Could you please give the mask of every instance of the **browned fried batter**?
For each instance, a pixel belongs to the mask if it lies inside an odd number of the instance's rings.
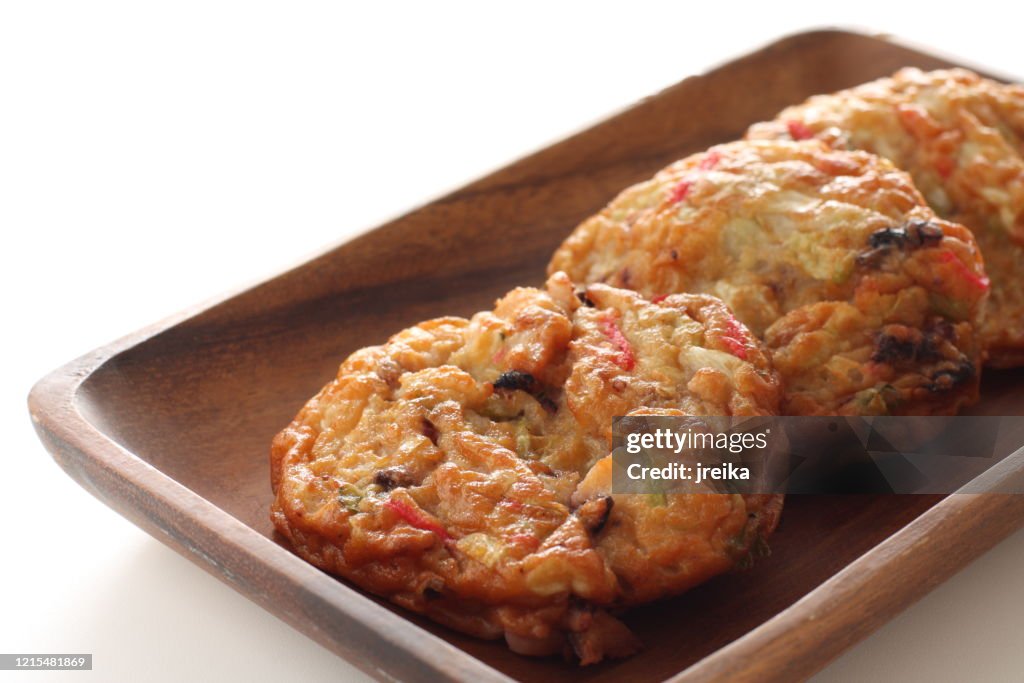
[[[609,452],[612,416],[628,414],[691,415],[765,415],[777,412],[780,385],[760,344],[717,299],[704,295],[674,295],[653,303],[632,292],[596,283],[577,294],[566,275],[557,272],[544,289],[518,288],[472,319],[439,318],[402,331],[383,345],[356,351],[272,445],[273,523],[302,557],[404,607],[484,639],[503,637],[516,652],[543,654],[571,649],[583,664],[631,653],[638,641],[609,611],[679,592],[750,559],[752,549],[774,530],[782,503],[781,496],[690,493],[657,497],[611,493]]]
[[[940,216],[967,226],[972,231],[983,254],[992,285],[986,315],[979,333],[988,350],[990,366],[1005,367],[1024,365],[1024,227],[1024,86],[998,83],[962,69],[925,72],[908,67],[892,76],[837,93],[812,97],[804,103],[784,110],[774,121],[754,125],[747,134],[750,139],[820,139],[837,148],[866,150],[887,157],[898,167],[909,172],[929,204]]]
[[[785,414],[948,414],[977,398],[982,351],[976,332],[989,286],[976,245],[968,229],[935,216],[905,173],[877,155],[831,149],[820,141],[797,142],[764,140],[725,144],[670,165],[650,180],[626,190],[598,214],[581,224],[555,253],[548,270],[566,272],[575,280],[632,288],[651,298],[674,292],[704,292],[720,297],[748,327],[763,337],[785,385]]]

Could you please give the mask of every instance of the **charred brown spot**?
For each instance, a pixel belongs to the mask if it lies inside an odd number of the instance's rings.
[[[593,535],[599,534],[606,524],[609,518],[615,502],[611,496],[603,496],[605,497],[589,500],[582,504],[576,511],[576,515],[583,523],[586,529]]]
[[[928,221],[911,221],[907,227],[909,243],[916,247],[930,247],[937,246],[942,240],[944,236],[944,231],[940,226]]]
[[[889,326],[876,338],[875,349],[871,358],[875,362],[894,364],[905,362],[926,363],[938,361],[944,357],[943,347],[953,336],[952,326],[946,321],[940,319],[923,332],[915,329],[898,326]]]
[[[429,580],[422,590],[423,597],[428,600],[436,600],[442,597],[445,585],[443,580],[437,577],[436,577]]]
[[[436,446],[438,442],[439,433],[436,427],[427,417],[423,417],[421,427],[421,433],[431,441]]]
[[[543,391],[533,396],[540,404],[545,411],[552,414],[556,413],[558,410],[558,406],[555,400],[548,395],[547,393]]]
[[[871,357],[873,362],[893,364],[915,360],[925,336],[917,329],[901,325],[886,325],[875,338],[875,347]]]
[[[868,239],[869,250],[860,254],[857,258],[858,263],[862,265],[875,265],[886,254],[894,250],[909,251],[938,245],[943,238],[944,233],[941,227],[929,221],[912,220],[901,226],[883,228],[872,233]]]
[[[673,261],[678,260],[678,252],[675,248],[670,251],[670,257]]]
[[[513,370],[502,373],[493,385],[496,390],[517,390],[531,392],[537,384],[536,379],[530,374],[516,370]]]
[[[913,220],[900,227],[889,227],[876,231],[869,236],[869,246],[873,249],[888,247],[897,247],[903,249],[913,249],[937,245],[942,239],[944,235],[942,228],[928,221]]]
[[[890,364],[901,361],[912,360],[915,356],[917,345],[912,341],[904,339],[900,339],[892,335],[881,334],[876,342],[876,347],[872,355],[872,361]]]
[[[403,467],[397,466],[380,470],[376,472],[373,479],[373,483],[380,487],[385,491],[391,491],[392,489],[408,487],[415,483],[411,474]]]
[[[957,363],[939,369],[932,374],[932,383],[928,386],[929,390],[936,393],[954,390],[975,378],[977,370],[971,361],[964,359]]]
[[[596,306],[595,302],[589,297],[585,289],[581,289],[576,291],[576,295],[583,305],[592,308]]]
[[[942,355],[940,349],[941,340],[934,335],[917,333],[908,338],[901,338],[886,334],[880,335],[876,343],[876,348],[871,360],[878,362],[893,364],[905,361],[921,363],[933,362],[941,359]]]
[[[631,271],[627,268],[623,268],[619,274],[619,281],[623,287],[627,288],[631,287]]]
[[[502,374],[493,384],[494,390],[505,391],[519,390],[530,394],[540,403],[544,410],[550,413],[555,413],[558,409],[557,403],[548,395],[546,390],[531,374],[515,370],[511,370]]]

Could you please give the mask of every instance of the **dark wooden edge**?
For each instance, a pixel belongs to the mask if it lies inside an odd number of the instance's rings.
[[[27,402],[36,433],[59,466],[91,494],[156,538],[346,660],[381,680],[509,682],[510,678],[319,571],[118,445],[77,409],[77,394],[88,377],[118,354],[242,294],[260,287],[256,283],[230,292],[101,347],[49,373],[32,388]],[[1010,493],[954,493],[771,620],[668,680],[677,683],[718,680],[743,681],[783,681],[809,676],[1024,524],[1024,496]],[[1016,453],[970,484],[973,490],[1017,490],[1024,479],[1024,451]],[[788,35],[765,47],[778,46],[811,34],[867,34],[827,28]],[[358,234],[277,275],[283,277],[343,246]],[[948,543],[937,547],[928,535],[942,528]],[[811,647],[823,656],[814,658],[792,656]],[[920,47],[887,37],[883,39],[915,49]],[[373,666],[373,660],[384,662],[387,669]],[[366,657],[383,648],[387,653]]]

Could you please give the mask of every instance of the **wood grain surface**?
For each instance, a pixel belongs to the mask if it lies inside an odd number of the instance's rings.
[[[685,80],[602,123],[241,293],[143,330],[68,364],[41,381],[30,395],[30,409],[40,436],[59,464],[88,490],[144,529],[319,642],[381,679],[601,681],[793,680],[810,674],[1024,523],[1024,496],[989,494],[938,496],[791,496],[769,557],[750,571],[722,576],[683,596],[636,609],[624,617],[647,647],[636,657],[582,669],[555,659],[529,659],[512,654],[502,643],[476,641],[385,604],[307,565],[276,541],[269,520],[269,440],[330,377],[346,354],[423,319],[489,308],[496,296],[515,285],[541,283],[549,254],[572,228],[625,187],[685,154],[740,136],[746,126],[814,93],[850,86],[910,65],[934,69],[950,62],[880,39],[835,30],[794,35],[707,74]],[[1022,414],[1021,372],[988,374],[978,413]],[[988,472],[978,486],[995,490],[1024,479],[1024,456],[1016,454]]]

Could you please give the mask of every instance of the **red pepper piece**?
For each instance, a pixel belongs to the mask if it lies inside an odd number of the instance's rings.
[[[805,140],[813,137],[813,132],[804,122],[797,120],[791,120],[786,122],[787,129],[793,140]]]
[[[657,295],[650,299],[650,303],[657,304],[661,303],[668,298],[671,294],[661,294]]]
[[[742,360],[747,360],[747,351],[745,341],[747,336],[743,328],[737,320],[730,315],[726,320],[725,325],[725,330],[721,338],[722,342],[727,348],[729,353]]]
[[[619,352],[615,363],[623,369],[629,371],[635,367],[635,356],[631,344],[622,332],[617,323],[609,313],[599,319],[599,328],[604,335],[618,348]]]
[[[410,525],[416,528],[432,532],[436,535],[443,541],[448,541],[451,537],[440,523],[425,516],[422,512],[403,501],[390,498],[384,504],[385,507],[393,511]]]
[[[721,159],[721,154],[715,151],[711,151],[702,159],[698,166],[702,170],[710,170],[716,167]]]
[[[692,183],[688,180],[682,180],[672,190],[669,196],[669,202],[672,204],[678,203],[684,200],[690,191]]]
[[[959,275],[977,289],[981,291],[988,291],[990,284],[990,279],[986,276],[977,274],[962,262],[955,254],[950,251],[941,251],[939,258],[940,261],[952,265]]]

